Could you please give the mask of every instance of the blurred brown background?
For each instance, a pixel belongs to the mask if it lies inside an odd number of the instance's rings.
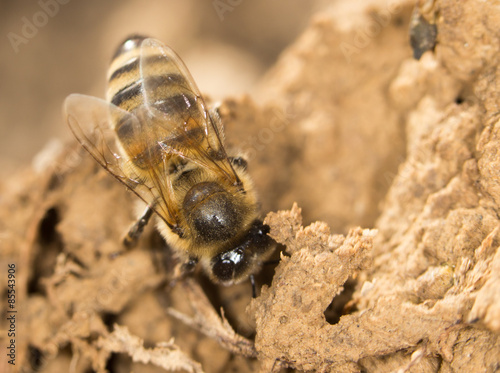
[[[61,116],[61,105],[67,95],[74,92],[103,97],[107,65],[114,50],[125,37],[132,33],[141,33],[153,36],[168,44],[179,53],[191,71],[201,91],[215,99],[252,92],[252,88],[285,47],[307,26],[310,15],[330,2],[323,0],[310,1],[296,0],[217,0],[199,1],[151,0],[143,3],[136,0],[121,1],[45,0],[25,2],[0,0],[1,33],[0,106],[0,174],[6,174],[28,164],[51,138],[67,139],[71,136]]]

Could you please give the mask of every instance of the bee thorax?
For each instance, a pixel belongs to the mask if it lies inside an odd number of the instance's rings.
[[[212,243],[218,241],[226,241],[233,237],[240,231],[242,223],[242,218],[237,207],[233,201],[232,195],[215,182],[205,182],[194,185],[187,193],[183,202],[183,208],[194,230],[199,241],[206,243]]]

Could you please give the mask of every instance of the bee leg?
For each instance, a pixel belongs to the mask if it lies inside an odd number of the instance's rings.
[[[174,268],[172,279],[170,283],[170,286],[175,286],[176,282],[184,278],[188,275],[194,272],[195,269],[198,262],[198,260],[196,257],[192,257],[190,256],[187,261],[186,260],[183,264],[178,262]]]
[[[246,170],[248,165],[246,160],[242,157],[238,156],[239,157],[229,157],[229,161],[235,166],[240,168],[244,170]]]
[[[182,273],[184,274],[188,274],[193,273],[198,262],[198,258],[194,257],[189,257],[188,261],[184,262],[182,266]]]
[[[252,298],[256,298],[257,296],[256,292],[256,288],[255,279],[253,274],[252,273],[249,277],[250,282],[252,287]]]
[[[129,249],[134,247],[137,243],[140,236],[152,215],[154,211],[148,205],[140,218],[132,225],[127,234],[124,238],[123,241],[124,246]]]
[[[171,230],[181,238],[183,238],[184,234],[182,228],[176,224],[177,225],[168,225]]]

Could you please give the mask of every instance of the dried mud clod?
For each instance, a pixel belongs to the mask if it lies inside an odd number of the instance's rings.
[[[287,366],[302,370],[320,370],[337,365],[352,359],[352,355],[345,354],[342,341],[355,339],[355,334],[337,325],[330,325],[325,319],[324,312],[334,297],[341,292],[347,279],[369,265],[373,236],[377,233],[373,230],[352,229],[345,237],[341,235],[330,235],[328,226],[324,223],[315,223],[303,229],[299,209],[295,204],[291,210],[268,214],[265,222],[271,226],[270,235],[282,244],[286,244],[288,256],[283,255],[274,275],[272,286],[262,288],[262,295],[252,303],[250,308],[256,319],[256,348],[265,366]]]
[[[271,226],[271,234],[279,243],[286,244],[288,256],[282,256],[271,286],[262,288],[262,295],[253,301],[248,311],[256,318],[256,349],[264,371],[271,371],[286,367],[309,371],[357,372],[363,369],[378,371],[396,369],[410,370],[414,367],[428,371],[447,364],[456,367],[475,367],[481,371],[494,371],[498,365],[500,354],[497,335],[474,328],[473,324],[482,318],[493,330],[498,324],[497,313],[492,286],[497,277],[498,254],[491,256],[498,246],[498,226],[487,236],[476,251],[475,261],[464,261],[456,271],[446,265],[430,268],[416,279],[401,286],[392,286],[388,283],[361,282],[353,302],[366,301],[359,303],[361,310],[342,316],[334,326],[325,320],[324,312],[332,298],[339,294],[347,278],[370,268],[370,254],[376,230],[352,229],[347,236],[331,235],[325,223],[315,223],[303,229],[299,208],[295,204],[291,210],[268,214],[265,222]],[[476,356],[465,361],[463,354],[467,348],[476,348]],[[464,349],[461,344],[469,338],[475,339]],[[366,300],[374,297],[373,303],[367,306]],[[488,265],[492,272],[482,273]],[[476,293],[476,287],[482,287],[481,291]]]
[[[108,336],[99,340],[98,344],[103,350],[118,353],[125,353],[132,357],[134,362],[140,362],[144,364],[150,363],[163,368],[169,371],[175,371],[182,370],[193,373],[203,373],[202,366],[185,355],[172,341],[161,343],[154,348],[150,349],[143,347],[144,342],[139,338],[131,335],[126,327],[122,327],[115,325],[114,331]]]
[[[228,288],[212,286],[202,275],[173,282],[174,262],[159,235],[148,226],[136,249],[125,251],[120,242],[134,218],[134,198],[75,146],[48,148],[34,168],[0,181],[0,264],[16,263],[17,299],[20,310],[16,371],[84,372],[160,372],[179,368],[195,372],[307,370],[331,372],[494,372],[500,369],[500,54],[500,13],[491,1],[417,1],[418,13],[437,29],[436,37],[417,62],[412,56],[407,31],[415,1],[399,1],[394,8],[375,0],[367,7],[339,2],[315,18],[301,37],[285,51],[266,78],[258,96],[265,102],[260,106],[247,97],[226,99],[220,107],[230,143],[251,158],[249,164],[265,212],[288,208],[295,200],[303,209],[304,221],[320,219],[327,223],[303,224],[299,207],[266,215],[273,239],[285,246],[280,262],[255,300],[247,283]],[[348,229],[359,225],[376,229]],[[336,317],[326,315],[333,308]],[[364,30],[378,31],[365,36]]]

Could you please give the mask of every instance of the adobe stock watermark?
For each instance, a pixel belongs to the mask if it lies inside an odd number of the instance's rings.
[[[339,46],[339,47],[349,64],[352,60],[352,56],[361,53],[361,50],[367,47],[375,37],[379,35],[383,28],[387,27],[392,18],[401,10],[400,1],[398,0],[389,0],[385,9],[380,10],[379,12],[375,13],[369,22],[358,29],[353,33],[354,35],[351,42],[342,41]]]
[[[50,139],[45,145],[34,157],[32,161],[32,165],[34,170],[40,173],[51,173],[59,182],[62,181],[66,173],[75,168],[82,163],[84,157],[80,147],[71,146],[73,147],[65,146],[59,139]]]
[[[264,151],[267,146],[274,140],[276,135],[284,130],[289,125],[291,120],[297,115],[291,111],[291,106],[288,106],[281,110],[275,107],[272,111],[273,116],[269,122],[269,125],[259,130],[257,135],[251,136],[240,144],[239,146],[247,161],[251,161],[256,157],[258,153]]]
[[[48,23],[50,18],[52,18],[58,14],[60,9],[60,6],[68,3],[72,0],[39,0],[38,3],[40,10],[36,12],[30,17],[23,16],[21,19],[22,25],[20,30],[20,34],[13,32],[8,32],[7,37],[15,53],[19,53],[20,46],[26,44],[38,34],[40,28],[44,27]]]
[[[225,13],[230,12],[234,12],[232,11],[244,1],[242,0],[213,0],[212,3],[213,7],[219,18],[221,22],[224,21],[225,16],[224,15]]]

